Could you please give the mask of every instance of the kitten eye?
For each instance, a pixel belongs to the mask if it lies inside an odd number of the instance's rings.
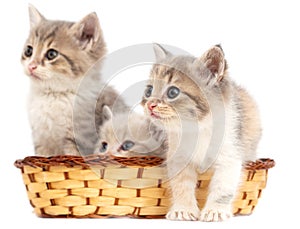
[[[58,51],[57,51],[53,49],[49,49],[46,54],[45,56],[48,60],[52,60],[56,58],[58,55]]]
[[[168,98],[173,99],[177,97],[180,93],[180,89],[174,86],[172,86],[168,89],[167,94]]]
[[[148,85],[144,93],[145,97],[147,97],[147,98],[151,96],[153,88],[152,86]]]
[[[27,57],[31,57],[33,53],[33,49],[31,45],[30,47],[29,45],[25,48],[24,55]]]
[[[121,150],[126,151],[130,150],[135,144],[133,143],[135,142],[129,141],[125,141],[121,146]]]
[[[100,150],[98,150],[102,153],[106,152],[108,147],[108,144],[106,142],[102,142],[101,145]]]

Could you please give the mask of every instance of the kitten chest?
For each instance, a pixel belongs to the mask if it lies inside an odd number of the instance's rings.
[[[34,140],[39,140],[39,141],[44,139],[48,141],[55,141],[59,142],[58,139],[62,139],[66,136],[66,131],[71,129],[73,125],[72,124],[73,103],[75,96],[74,94],[63,94],[59,95],[55,94],[46,94],[44,95],[31,95],[29,103],[29,118],[33,133]]]

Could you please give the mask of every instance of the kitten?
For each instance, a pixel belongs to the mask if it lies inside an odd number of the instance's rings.
[[[256,158],[256,150],[261,134],[260,121],[256,104],[246,91],[246,90],[235,84],[228,76],[227,65],[222,48],[218,45],[211,48],[198,59],[191,56],[174,56],[159,45],[155,44],[154,49],[157,61],[153,66],[142,102],[146,114],[165,123],[168,137],[167,169],[172,193],[172,205],[166,217],[172,220],[186,220],[221,221],[231,217],[232,213],[231,205],[238,187],[243,163]],[[203,172],[209,168],[213,170],[214,174],[210,183],[209,194],[205,205],[200,214],[195,195],[195,190],[197,179],[197,172]]]
[[[102,61],[98,61],[106,54],[106,46],[103,37],[98,18],[96,13],[89,14],[78,22],[56,21],[48,20],[31,5],[29,6],[30,26],[30,33],[25,45],[21,60],[25,73],[29,76],[31,85],[28,108],[30,125],[31,124],[33,140],[36,154],[39,155],[49,156],[63,154],[78,155],[81,153],[92,153],[97,136],[95,131],[102,122],[101,117],[102,108],[104,104],[111,106],[116,102],[116,110],[122,109],[126,106],[122,99],[118,99],[118,94],[112,88],[103,86],[104,84],[100,78],[100,70]],[[101,94],[99,88],[103,89]]]
[[[130,114],[121,113],[113,115],[108,106],[104,106],[103,110],[103,114],[105,122],[101,128],[100,137],[95,149],[95,154],[104,153],[113,156],[122,157],[145,156],[157,156],[163,158],[165,157],[166,145],[166,135],[163,129],[156,123],[152,121],[146,116],[135,113],[128,113]]]

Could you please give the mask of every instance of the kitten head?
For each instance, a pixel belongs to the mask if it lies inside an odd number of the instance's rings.
[[[227,70],[227,66],[222,48],[218,45],[213,47],[206,52],[199,58],[195,58],[191,56],[174,56],[158,44],[154,44],[154,50],[156,57],[157,63],[153,65],[148,83],[146,87],[142,102],[141,102],[144,107],[145,113],[156,119],[167,121],[176,118],[184,118],[201,120],[210,113],[210,102],[221,95],[225,95],[228,87]]]
[[[103,111],[103,119],[106,119],[100,129],[100,139],[96,145],[95,154],[104,153],[115,156],[127,157],[134,156],[146,156],[144,155],[164,157],[166,146],[166,137],[163,128],[153,122],[147,117],[136,113],[124,114],[117,114],[113,116],[111,111],[108,106],[104,106]]]
[[[98,18],[96,13],[89,14],[78,22],[56,21],[48,20],[34,8],[31,4],[29,7],[30,25],[30,32],[23,51],[21,61],[24,67],[25,72],[33,81],[38,82],[71,78],[77,78],[84,75],[98,60],[104,56],[106,50]]]

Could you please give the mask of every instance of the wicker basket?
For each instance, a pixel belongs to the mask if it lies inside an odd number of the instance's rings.
[[[162,159],[154,157],[116,158],[113,159],[101,156],[90,156],[86,157],[70,156],[57,156],[48,158],[42,157],[26,157],[25,159],[16,161],[15,166],[21,169],[24,182],[30,202],[34,209],[36,214],[41,217],[69,217],[82,218],[86,217],[93,218],[126,216],[155,218],[164,217],[168,210],[170,203],[168,188],[168,183],[166,180],[165,165],[162,164]],[[242,182],[233,205],[233,214],[251,214],[261,196],[261,192],[265,188],[268,174],[268,169],[274,166],[274,161],[270,159],[260,159],[255,162],[251,162],[245,165],[242,178]],[[198,176],[196,195],[200,209],[204,205],[207,194],[207,191],[212,172],[207,172]]]

